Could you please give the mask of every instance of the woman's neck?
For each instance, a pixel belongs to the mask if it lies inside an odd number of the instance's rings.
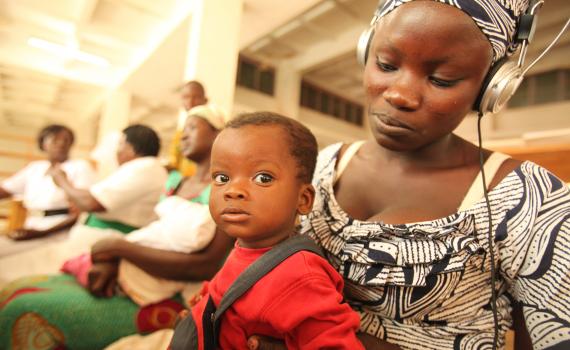
[[[208,157],[204,157],[202,160],[198,161],[199,160],[193,160],[196,164],[196,171],[194,177],[200,182],[207,182],[211,181],[210,166],[210,158],[208,154]]]
[[[60,164],[65,162],[70,158],[66,157],[65,158],[49,159],[47,160],[49,161],[51,165]]]
[[[394,151],[378,146],[376,148],[382,155],[387,162],[392,163],[408,170],[418,170],[454,168],[466,165],[478,160],[477,147],[454,134],[451,134],[433,143],[412,151]]]

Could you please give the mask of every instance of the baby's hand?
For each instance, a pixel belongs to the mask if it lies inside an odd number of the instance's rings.
[[[176,319],[174,324],[174,328],[176,328],[176,327],[179,323],[185,319],[190,315],[190,311],[188,309],[184,309],[178,313],[178,317]]]
[[[202,299],[203,296],[200,292],[195,294],[188,300],[188,303],[189,307],[193,307],[194,306]],[[184,309],[183,311],[185,311]]]
[[[247,345],[250,350],[286,350],[287,348],[283,340],[276,339],[268,337],[263,336],[259,336],[253,335],[248,340]]]

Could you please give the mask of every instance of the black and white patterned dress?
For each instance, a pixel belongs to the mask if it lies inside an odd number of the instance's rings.
[[[340,208],[333,194],[333,182],[336,162],[341,143],[328,147],[320,153],[315,176],[316,199],[312,213],[302,219],[302,232],[309,234],[323,247],[331,263],[345,278],[348,301],[361,315],[361,330],[398,345],[403,349],[490,349],[493,338],[493,316],[491,310],[490,258],[488,252],[488,219],[485,201],[481,200],[469,208],[441,219],[402,225],[391,225],[380,222],[366,222],[353,219]],[[570,346],[570,195],[570,191],[564,183],[546,170],[531,162],[525,162],[501,181],[489,194],[493,217],[497,273],[497,301],[501,348],[505,333],[511,325],[511,297],[521,302],[526,321],[535,349],[546,349],[556,344]]]

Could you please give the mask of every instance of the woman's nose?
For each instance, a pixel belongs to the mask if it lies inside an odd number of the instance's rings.
[[[396,109],[407,111],[413,111],[419,109],[421,102],[421,95],[419,91],[419,80],[407,75],[403,75],[396,79],[395,79],[391,85],[387,87],[383,94],[385,100]]]

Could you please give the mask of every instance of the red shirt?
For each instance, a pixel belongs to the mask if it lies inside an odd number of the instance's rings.
[[[288,349],[319,349],[323,348],[346,349],[364,349],[355,334],[359,327],[359,315],[347,304],[342,302],[343,279],[333,267],[324,259],[313,253],[302,251],[291,256],[262,278],[223,314],[220,331],[220,348],[225,349],[247,349],[247,338],[252,335],[264,335],[285,340]],[[208,298],[208,292],[212,297],[215,305],[219,305],[223,295],[241,272],[253,262],[271,248],[259,249],[249,249],[240,247],[236,244],[222,268],[203,290],[205,296],[192,309],[192,315],[196,323],[200,339],[200,349],[203,349],[202,314]]]

